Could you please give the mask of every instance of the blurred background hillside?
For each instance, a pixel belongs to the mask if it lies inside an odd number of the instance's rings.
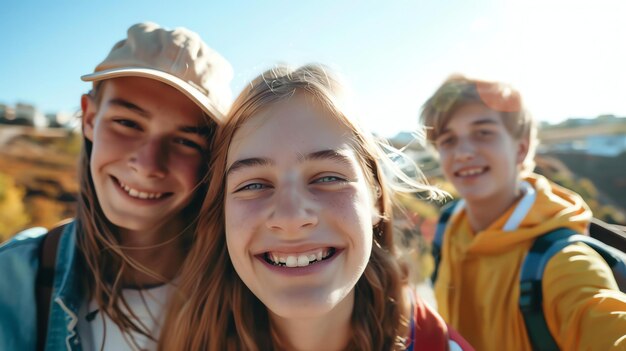
[[[61,220],[74,215],[78,188],[76,168],[82,137],[76,126],[76,120],[55,115],[42,116],[38,114],[36,108],[26,105],[14,106],[0,105],[0,243],[21,229],[34,226],[50,227]],[[594,119],[570,119],[558,124],[542,123],[539,135],[541,143],[536,160],[538,172],[559,184],[575,191],[583,197],[597,217],[611,223],[626,225],[626,119],[604,114]],[[409,235],[407,240],[422,240],[428,243],[432,238],[440,204],[430,203],[411,197],[402,197],[401,201],[407,209],[408,218],[403,228],[419,235]],[[407,152],[423,170],[431,182],[438,185],[454,195],[454,189],[443,179],[437,162],[432,153],[413,140],[413,133],[402,132],[389,139],[395,147],[406,147]],[[40,119],[37,123],[41,127],[34,127],[36,117]]]

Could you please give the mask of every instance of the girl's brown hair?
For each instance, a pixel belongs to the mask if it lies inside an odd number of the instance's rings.
[[[340,97],[342,87],[324,66],[310,65],[294,69],[279,67],[265,72],[245,88],[233,104],[225,126],[217,133],[210,172],[212,176],[197,228],[196,240],[182,269],[179,293],[173,298],[160,340],[160,350],[244,350],[259,351],[282,350],[284,343],[273,329],[266,307],[250,291],[237,275],[228,254],[225,237],[224,206],[225,171],[228,151],[233,136],[244,123],[270,105],[287,99],[297,93],[306,94],[330,112],[352,131],[353,146],[372,189],[377,189],[378,205],[383,218],[372,230],[374,243],[370,259],[363,275],[355,286],[355,303],[351,320],[353,334],[347,350],[404,350],[408,323],[404,290],[407,284],[406,268],[397,260],[393,240],[391,192],[398,187],[389,187],[390,181],[398,179],[387,179],[381,166],[389,159],[370,134],[363,132],[346,113]],[[409,189],[431,193],[434,189],[397,172]]]

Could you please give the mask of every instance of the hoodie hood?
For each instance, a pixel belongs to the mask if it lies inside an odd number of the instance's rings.
[[[542,176],[534,174],[523,180],[522,188],[526,194],[519,200],[488,228],[476,234],[467,248],[467,253],[484,254],[493,254],[507,251],[525,242],[529,245],[536,237],[558,228],[567,227],[582,233],[586,233],[589,222],[592,216],[590,209],[580,196],[569,190],[552,183]],[[465,212],[462,208],[458,208],[452,221],[465,220]]]

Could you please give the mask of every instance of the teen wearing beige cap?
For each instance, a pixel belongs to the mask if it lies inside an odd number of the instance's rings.
[[[46,230],[38,228],[21,233],[0,248],[0,273],[5,283],[0,285],[0,350],[114,350],[155,349],[163,308],[181,264],[193,239],[197,214],[206,193],[207,161],[212,137],[216,127],[223,121],[230,99],[231,66],[225,59],[206,45],[197,34],[183,28],[169,30],[152,23],[141,23],[129,28],[127,38],[117,43],[103,62],[82,79],[93,83],[93,89],[81,98],[84,143],[79,166],[80,190],[76,219],[45,234]]]

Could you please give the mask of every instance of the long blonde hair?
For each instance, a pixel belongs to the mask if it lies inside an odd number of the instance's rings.
[[[374,243],[371,257],[363,275],[355,286],[355,304],[351,320],[353,333],[348,350],[403,350],[409,318],[402,308],[405,302],[403,290],[407,283],[406,269],[396,258],[393,240],[391,193],[389,182],[383,173],[381,163],[389,160],[370,134],[363,132],[346,114],[339,95],[341,86],[325,67],[318,65],[307,65],[294,70],[287,67],[278,67],[265,72],[254,80],[243,90],[234,103],[225,126],[220,129],[214,141],[214,152],[210,172],[212,176],[197,228],[196,240],[182,269],[179,292],[172,300],[160,341],[160,350],[238,350],[264,351],[284,349],[281,340],[272,328],[267,309],[251,292],[237,275],[230,260],[225,241],[224,203],[225,172],[227,155],[233,136],[242,125],[266,107],[300,93],[308,94],[327,109],[352,131],[353,145],[369,184],[379,191],[379,208],[384,218],[373,229]],[[410,190],[429,192],[434,190],[420,181],[415,181],[397,172]]]
[[[149,328],[137,318],[121,294],[122,290],[122,276],[130,270],[136,270],[166,284],[166,279],[146,266],[141,264],[125,253],[118,235],[118,228],[107,219],[99,203],[95,190],[90,169],[90,159],[92,151],[92,142],[83,136],[83,145],[79,158],[78,172],[80,193],[77,203],[76,228],[77,234],[76,238],[82,264],[76,267],[82,267],[83,289],[87,297],[96,301],[101,313],[106,314],[121,330],[130,343],[137,348],[137,344],[130,331],[138,333],[152,339],[157,339],[150,332]],[[206,176],[196,187],[197,196],[182,212],[189,216],[192,220],[188,228],[181,232],[183,242],[191,242],[197,216],[196,212],[206,192]],[[99,108],[105,80],[97,83],[89,94]],[[207,116],[203,116],[207,124],[211,129],[207,138],[211,138],[215,129],[215,122]]]

